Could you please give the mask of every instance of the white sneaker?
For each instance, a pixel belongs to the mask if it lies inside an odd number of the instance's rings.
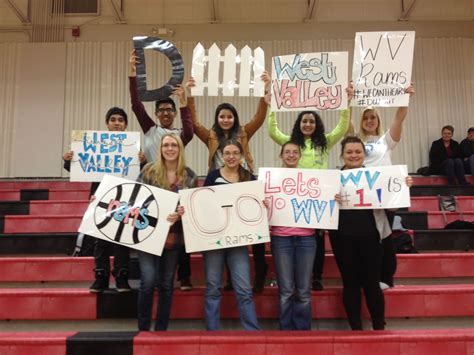
[[[391,287],[387,284],[383,282],[379,282],[380,287],[382,291],[386,290],[387,289]]]

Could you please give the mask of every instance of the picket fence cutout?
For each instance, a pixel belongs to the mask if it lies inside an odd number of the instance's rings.
[[[236,89],[238,92],[238,96],[252,96],[259,97],[264,96],[264,83],[260,77],[264,71],[265,61],[264,51],[259,47],[253,50],[248,46],[243,47],[239,54],[235,46],[231,44],[226,47],[222,56],[221,49],[214,43],[209,49],[206,56],[206,48],[199,42],[193,50],[192,75],[197,85],[191,89],[192,96],[217,96],[221,94],[224,96],[236,96]]]

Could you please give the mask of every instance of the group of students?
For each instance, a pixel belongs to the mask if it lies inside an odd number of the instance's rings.
[[[195,134],[209,149],[208,172],[204,186],[244,182],[254,180],[254,163],[249,144],[252,137],[263,124],[268,113],[269,136],[281,147],[280,157],[284,168],[328,169],[329,151],[341,140],[343,170],[375,166],[391,165],[391,153],[401,138],[403,122],[407,114],[407,107],[399,107],[389,130],[383,132],[379,115],[375,108],[369,107],[362,112],[358,136],[353,135],[354,129],[350,121],[350,110],[341,110],[339,124],[327,134],[322,119],[316,111],[304,111],[299,114],[289,136],[279,130],[275,112],[269,112],[269,95],[260,98],[255,116],[245,124],[241,124],[237,110],[231,104],[223,103],[216,108],[213,127],[209,129],[201,124],[196,112],[195,102],[189,91],[179,86],[172,93],[178,97],[183,128],[179,130],[172,128],[176,110],[173,99],[157,100],[155,114],[161,124],[156,124],[146,111],[138,96],[136,84],[136,70],[137,58],[132,51],[129,63],[129,77],[132,108],[145,135],[144,154],[139,155],[142,168],[138,181],[172,191],[196,187],[197,176],[185,163],[185,146]],[[344,306],[352,330],[362,329],[360,292],[363,288],[374,329],[384,329],[384,299],[380,282],[392,287],[396,263],[395,252],[389,236],[391,232],[389,218],[385,210],[340,211],[339,228],[329,234],[336,261],[342,276]],[[320,246],[321,233],[315,229],[271,226],[271,246],[279,291],[279,322],[281,330],[310,330],[312,320],[311,299],[312,277],[315,260],[324,258],[324,248]],[[248,249],[244,246],[203,252],[206,282],[204,306],[207,330],[220,329],[220,303],[222,296],[222,281],[225,265],[228,269],[228,283],[235,291],[242,327],[247,330],[260,330],[253,300],[253,292],[262,292],[267,269],[264,244],[253,245],[256,278],[252,290]],[[173,296],[174,276],[179,264],[178,279],[190,281],[189,255],[184,252],[181,216],[187,212],[179,205],[175,212],[166,217],[172,225],[161,257],[139,251],[140,281],[138,303],[138,330],[150,330],[154,289],[158,286],[159,296],[155,330],[167,330]],[[109,267],[104,265],[103,258],[115,253],[112,249],[123,250],[121,246],[96,239],[96,249],[105,243],[110,245],[109,254],[94,252],[96,279],[90,290],[98,292],[108,287]],[[106,114],[106,123],[109,130],[126,130],[128,116],[121,109],[114,108]],[[120,275],[128,274],[128,258],[115,258],[114,271],[118,291],[130,290],[129,284],[119,288]],[[115,115],[110,112],[122,111],[122,123],[114,124]],[[265,71],[262,77],[268,95],[270,78]],[[73,156],[73,152],[67,152],[63,157],[67,166]],[[352,98],[353,90],[351,86],[347,90],[348,100]],[[184,85],[187,89],[194,85],[192,78]],[[411,95],[414,91],[411,85],[405,91]],[[335,195],[336,201],[341,202],[340,195]],[[104,282],[97,286],[98,278]],[[412,185],[409,176],[406,184]]]

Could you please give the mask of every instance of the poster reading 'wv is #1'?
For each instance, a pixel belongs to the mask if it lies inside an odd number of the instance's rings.
[[[72,131],[71,150],[75,153],[71,162],[71,168],[70,181],[101,181],[102,177],[107,174],[131,180],[136,180],[140,172],[140,165],[138,156],[140,149],[140,132],[113,131]]]
[[[410,207],[410,190],[406,183],[406,178],[408,175],[406,165],[389,166],[353,169],[343,170],[341,173],[341,209],[385,209]]]

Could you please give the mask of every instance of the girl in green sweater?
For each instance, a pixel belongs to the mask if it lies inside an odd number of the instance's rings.
[[[323,122],[317,112],[313,111],[304,111],[299,114],[293,127],[291,136],[283,133],[279,130],[275,112],[270,112],[268,122],[268,128],[270,137],[280,146],[291,140],[301,146],[302,154],[298,164],[298,168],[328,169],[328,163],[329,151],[347,132],[349,125],[349,110],[341,110],[340,119],[338,124],[331,132],[326,134]]]
[[[337,125],[331,132],[326,134],[322,119],[316,111],[303,111],[299,113],[292,130],[291,136],[283,133],[279,130],[275,112],[270,112],[268,122],[268,129],[270,137],[280,146],[291,140],[296,143],[301,147],[301,156],[298,162],[297,168],[320,169],[328,169],[328,165],[329,151],[338,141],[342,139],[348,130],[350,121],[350,110],[342,110],[340,114],[340,119]],[[322,280],[322,275],[324,264],[325,247],[323,231],[316,230],[316,236],[317,248],[313,268],[313,275],[312,290],[319,291],[323,289]],[[353,95],[352,82],[346,90],[349,103]]]

